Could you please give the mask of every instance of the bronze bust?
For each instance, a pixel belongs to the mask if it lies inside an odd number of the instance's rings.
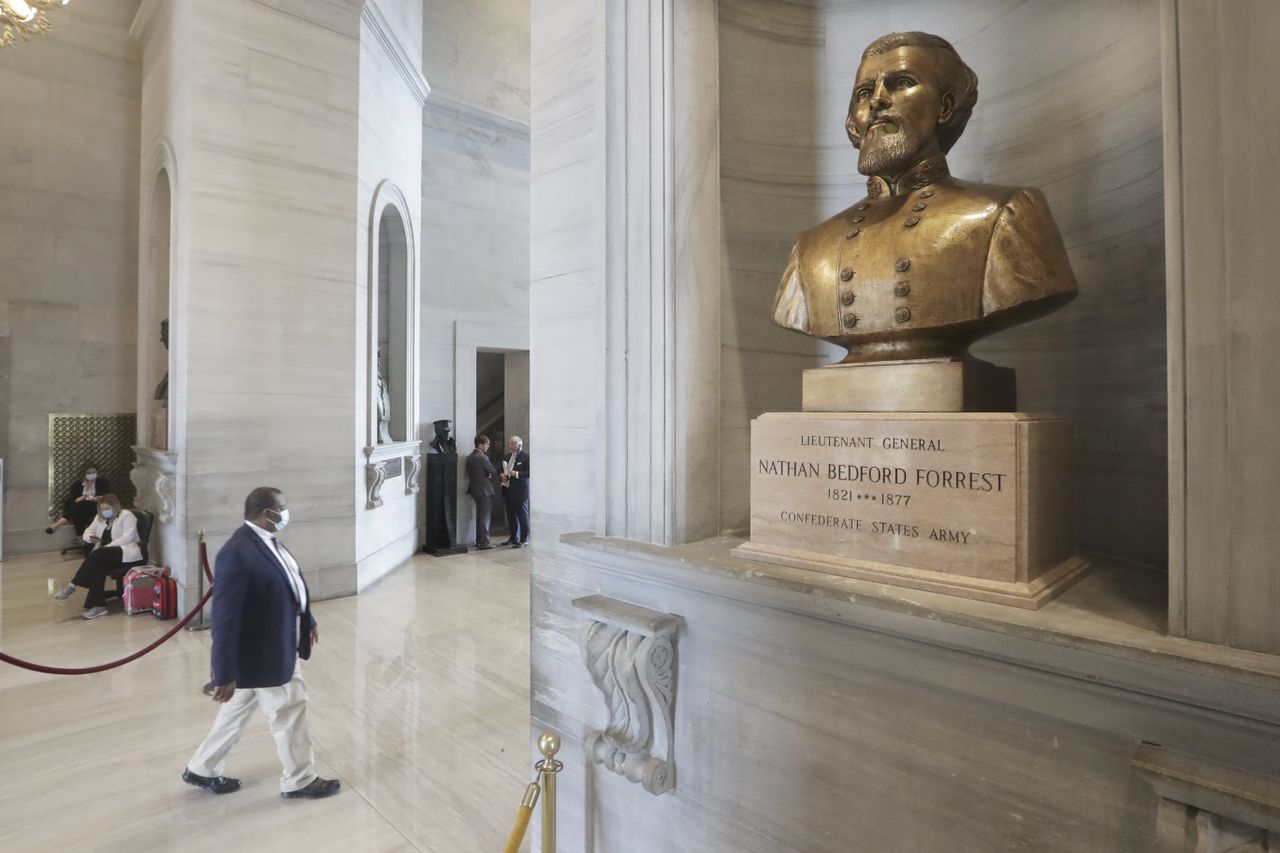
[[[945,39],[921,32],[884,35],[867,47],[860,62],[846,121],[847,134],[859,153],[859,172],[868,176],[867,196],[846,210],[798,236],[776,296],[773,319],[778,325],[831,341],[849,349],[843,364],[919,359],[964,359],[973,340],[997,330],[1044,315],[1073,299],[1077,288],[1063,243],[1043,195],[1036,189],[993,186],[952,179],[945,156],[962,134],[977,99],[977,77]]]

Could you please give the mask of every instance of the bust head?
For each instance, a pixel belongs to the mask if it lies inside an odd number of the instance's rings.
[[[860,150],[859,172],[891,180],[925,159],[947,153],[962,134],[977,99],[977,78],[946,39],[922,32],[891,33],[872,42],[864,51],[856,76],[845,127],[853,145]]]

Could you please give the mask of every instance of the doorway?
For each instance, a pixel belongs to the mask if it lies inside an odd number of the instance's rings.
[[[508,438],[514,435],[520,436],[528,447],[529,401],[529,357],[527,352],[478,349],[476,355],[476,434],[486,434],[490,440],[489,456],[495,467],[501,469]],[[510,531],[503,502],[499,497],[494,503],[490,530],[494,537],[509,535]]]

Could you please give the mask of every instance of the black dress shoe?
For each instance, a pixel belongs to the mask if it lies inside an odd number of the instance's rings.
[[[491,544],[480,545],[476,546],[476,550],[491,550],[495,547]]]
[[[340,781],[323,779],[318,777],[305,787],[294,791],[280,793],[282,798],[291,799],[291,798],[316,799],[328,797],[337,794],[340,788]]]
[[[191,785],[202,788],[215,794],[227,794],[238,790],[241,786],[241,780],[222,776],[214,778],[201,776],[193,773],[189,770],[184,769],[182,780]]]
[[[502,546],[510,546],[515,544],[514,538],[510,538],[501,543]]]

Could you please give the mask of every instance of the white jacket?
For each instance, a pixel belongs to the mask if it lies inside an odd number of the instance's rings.
[[[108,547],[120,547],[122,551],[122,563],[140,562],[142,558],[136,515],[124,508],[119,517],[111,520],[111,540]],[[101,547],[100,539],[107,526],[100,513],[85,531],[81,539],[87,542],[93,537],[99,537],[99,542],[95,544],[94,551]]]

